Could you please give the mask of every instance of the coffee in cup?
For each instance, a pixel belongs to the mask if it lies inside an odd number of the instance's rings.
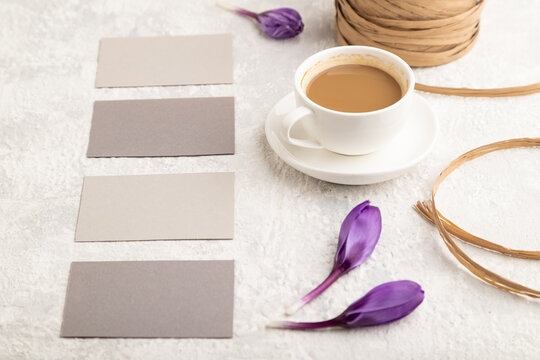
[[[409,115],[409,107],[414,90],[414,75],[409,65],[399,57],[385,50],[364,46],[343,46],[324,50],[311,56],[302,62],[295,74],[295,92],[296,108],[285,115],[282,121],[283,135],[284,140],[296,146],[313,149],[325,149],[345,155],[361,155],[379,150],[391,141],[401,130]],[[312,139],[301,139],[291,136],[291,130],[295,124],[300,122]]]
[[[307,85],[306,94],[309,99],[321,106],[333,110],[342,112],[355,113],[368,112],[385,108],[397,102],[402,96],[402,91],[400,86],[393,76],[381,69],[373,66],[358,64],[343,64],[326,69],[315,76]]]

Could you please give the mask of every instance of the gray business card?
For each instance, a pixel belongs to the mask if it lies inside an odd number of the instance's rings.
[[[127,87],[202,84],[220,84],[233,82],[232,38],[231,34],[214,34],[210,35],[196,35],[153,37],[113,38],[105,38],[100,41],[96,79],[95,88],[110,87]]]
[[[66,296],[60,337],[94,337],[163,338],[229,338],[233,336],[234,261],[130,261],[108,262],[72,262]]]
[[[214,98],[199,98],[140,100],[95,101],[87,153],[87,157],[134,157],[210,155],[233,154],[235,149],[234,98],[230,97],[218,97]]]
[[[205,239],[232,239],[234,231],[234,173],[225,172],[221,173],[208,173],[118,176],[86,176],[84,180],[75,237],[75,241],[115,241]]]

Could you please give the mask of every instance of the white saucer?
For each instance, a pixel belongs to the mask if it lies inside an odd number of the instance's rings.
[[[371,154],[355,156],[342,155],[326,150],[300,148],[290,144],[282,139],[281,132],[281,118],[295,107],[295,94],[291,92],[279,101],[271,110],[266,120],[265,129],[267,139],[271,147],[282,160],[297,170],[315,178],[329,182],[350,185],[362,185],[382,182],[397,177],[413,167],[423,159],[431,150],[436,140],[438,129],[438,121],[428,102],[418,94],[414,94],[411,106],[414,110],[400,134],[388,145],[380,151]],[[292,129],[292,136],[299,138],[308,138],[303,127],[299,125]]]

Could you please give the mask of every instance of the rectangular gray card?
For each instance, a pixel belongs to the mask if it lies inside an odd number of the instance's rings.
[[[197,35],[129,38],[105,38],[100,41],[97,72],[95,86],[99,88],[106,87],[128,87],[149,86],[233,83],[232,34],[215,34],[213,35]]]
[[[87,155],[89,157],[129,157],[233,154],[235,138],[234,133],[234,98],[230,97],[208,98],[165,99],[145,100],[95,101]]]
[[[108,262],[72,262],[70,271],[61,330],[61,337],[93,337],[176,338],[183,337],[206,338],[229,338],[233,336],[234,260],[225,261],[130,261]]]
[[[119,241],[142,240],[216,239],[232,239],[234,230],[234,173],[208,173],[122,176],[89,176],[84,178],[75,237],[75,241]]]

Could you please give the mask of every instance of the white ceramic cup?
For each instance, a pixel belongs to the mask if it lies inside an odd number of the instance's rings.
[[[338,153],[348,155],[358,155],[370,153],[379,150],[392,140],[400,131],[407,118],[415,84],[413,71],[405,61],[390,52],[376,48],[364,46],[343,46],[324,50],[313,55],[303,61],[296,71],[294,80],[295,88],[296,108],[287,114],[283,119],[283,136],[286,141],[296,146],[314,149],[325,149]],[[325,108],[317,104],[308,98],[306,94],[307,85],[317,75],[328,68],[345,64],[361,64],[377,67],[393,76],[399,84],[403,94],[401,99],[388,107],[374,111],[358,113],[341,112]],[[301,139],[291,136],[291,128],[300,121],[312,139]]]

